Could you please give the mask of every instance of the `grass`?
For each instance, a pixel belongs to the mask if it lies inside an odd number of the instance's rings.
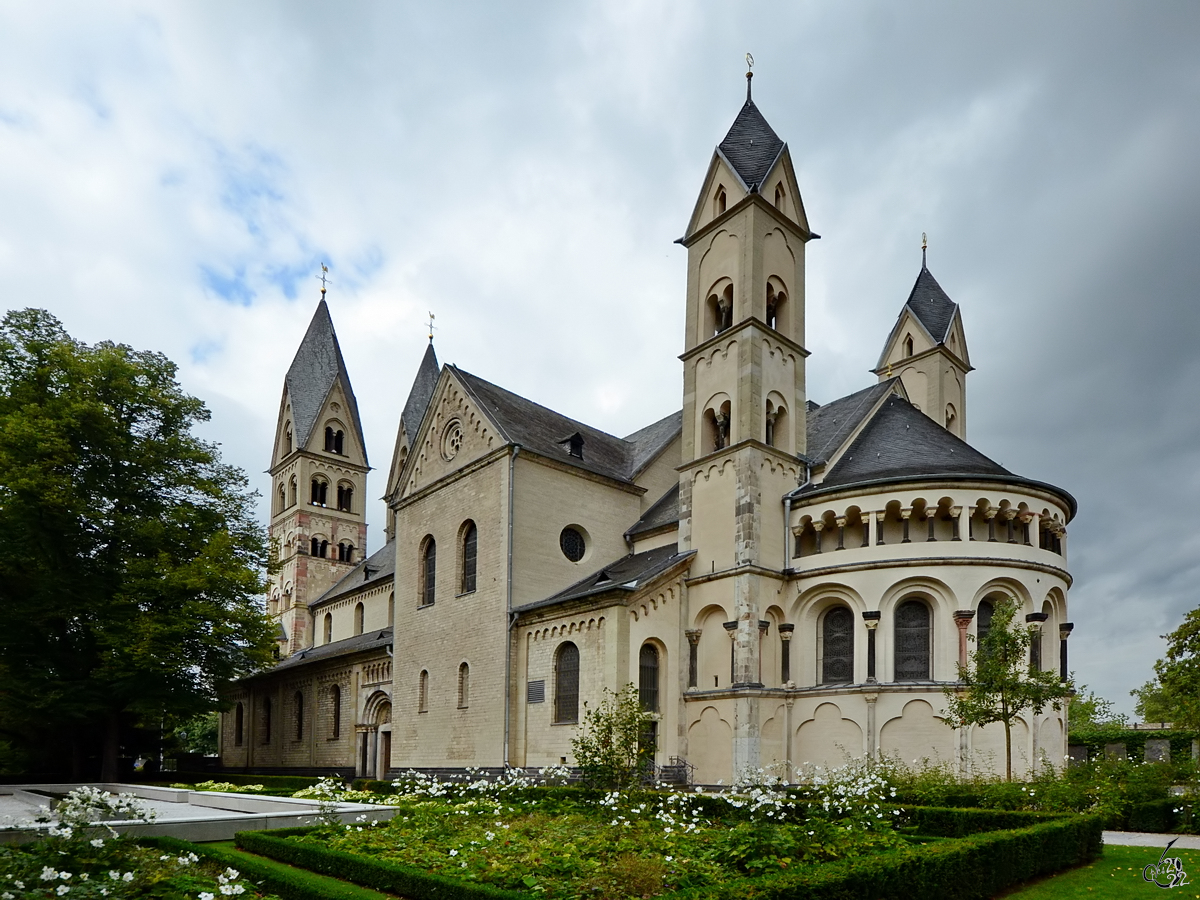
[[[1065,871],[1002,895],[1005,900],[1122,900],[1136,896],[1159,897],[1159,889],[1154,883],[1143,880],[1144,867],[1159,861],[1164,848],[1106,845],[1101,858],[1089,864]],[[1200,851],[1173,849],[1166,855],[1180,858],[1189,883],[1172,889],[1165,896],[1171,900],[1188,900],[1200,897]]]

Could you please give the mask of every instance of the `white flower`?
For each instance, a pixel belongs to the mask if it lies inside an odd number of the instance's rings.
[[[245,892],[245,888],[240,884],[232,885],[232,894],[239,895]]]
[[[119,880],[121,877],[120,872],[115,870],[109,870],[108,874],[111,880]]]
[[[104,843],[103,839],[99,838],[95,838],[89,842],[92,847],[98,848],[103,847]]]
[[[199,900],[214,900],[214,894],[210,892],[201,892],[199,895]]]
[[[121,876],[121,880],[127,883],[134,881],[134,873],[131,871],[127,871]]]
[[[3,892],[5,893],[0,893],[0,900],[14,900],[14,894],[7,892]]]
[[[228,896],[233,894],[233,886],[226,884],[222,884],[219,887],[220,894]]]
[[[55,893],[59,896],[63,896],[70,892],[70,887],[66,884],[58,886]]]
[[[72,873],[64,871],[59,873],[59,878],[64,881],[68,880],[72,877]]]
[[[88,873],[81,873],[79,877],[80,877],[81,881],[85,881],[89,880],[90,876]]]
[[[47,866],[43,868],[40,878],[48,881],[57,879],[58,875],[57,871],[50,867]]]
[[[454,857],[458,855],[458,850],[456,849],[451,849],[448,854],[452,857]]]

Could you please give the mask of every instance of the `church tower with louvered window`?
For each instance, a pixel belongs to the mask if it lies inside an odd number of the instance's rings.
[[[286,656],[311,644],[309,605],[362,560],[366,546],[365,492],[368,464],[358,407],[326,302],[323,295],[285,378],[270,472],[272,480],[272,512],[269,536],[280,567],[271,577],[268,592],[269,612],[280,621],[281,655]]]

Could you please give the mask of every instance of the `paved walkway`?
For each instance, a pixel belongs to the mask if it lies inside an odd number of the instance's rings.
[[[1183,835],[1131,832],[1103,831],[1103,840],[1104,844],[1165,848],[1171,840],[1176,839],[1172,849],[1200,850],[1200,835]]]

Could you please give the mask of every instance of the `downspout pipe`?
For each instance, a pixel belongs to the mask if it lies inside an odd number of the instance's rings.
[[[513,610],[513,543],[514,521],[514,484],[515,462],[522,448],[519,444],[514,444],[509,462],[508,483],[507,561],[506,590],[506,609],[504,699],[503,767],[507,770],[510,766],[511,692],[512,642],[511,636],[516,620]]]

